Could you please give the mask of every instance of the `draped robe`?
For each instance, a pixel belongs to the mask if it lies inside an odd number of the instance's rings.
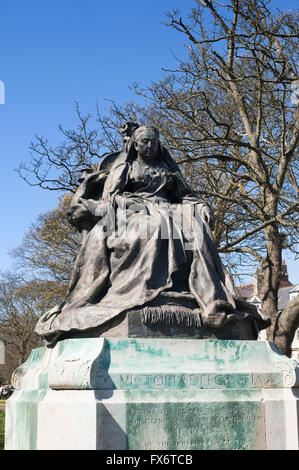
[[[146,305],[161,295],[173,299],[177,298],[195,301],[199,308],[203,311],[210,306],[219,303],[227,308],[236,309],[233,285],[221,262],[211,231],[213,215],[209,206],[192,191],[184,179],[177,164],[160,144],[156,162],[152,167],[144,167],[132,157],[128,147],[121,152],[108,170],[99,168],[85,175],[73,199],[69,214],[72,222],[82,233],[82,242],[74,266],[69,288],[64,302],[42,315],[36,326],[36,332],[47,338],[52,338],[75,331],[83,331],[103,325],[123,312]]]

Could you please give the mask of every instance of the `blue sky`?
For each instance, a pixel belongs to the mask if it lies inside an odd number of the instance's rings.
[[[11,260],[7,252],[21,243],[24,234],[39,213],[55,208],[57,201],[57,193],[29,187],[18,175],[15,170],[19,164],[30,160],[29,145],[35,134],[48,137],[53,145],[59,142],[58,125],[62,124],[67,129],[76,125],[74,102],[78,100],[83,112],[93,112],[97,99],[101,108],[106,105],[106,98],[121,104],[135,97],[128,87],[135,81],[145,84],[160,77],[162,67],[172,67],[176,63],[171,51],[178,55],[183,54],[183,36],[161,24],[167,20],[165,12],[175,7],[186,14],[194,5],[194,0],[154,0],[150,1],[94,0],[3,0],[1,7],[0,30],[0,79],[5,85],[5,104],[0,104],[0,151],[2,175],[0,188],[2,225],[0,244],[0,271],[11,268]],[[290,278],[293,283],[299,283],[299,270],[296,263],[285,255],[288,263]],[[274,1],[273,5],[285,9],[299,7],[296,0]]]

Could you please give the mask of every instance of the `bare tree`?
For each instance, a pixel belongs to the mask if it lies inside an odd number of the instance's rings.
[[[4,342],[6,355],[6,362],[9,367],[9,376],[15,368],[23,363],[28,357],[32,349],[41,345],[42,341],[33,331],[41,309],[41,305],[44,301],[42,294],[42,289],[33,281],[30,283],[24,284],[14,276],[6,274],[0,283],[0,340]]]
[[[263,267],[263,283],[260,294],[264,312],[273,318],[273,324],[269,331],[269,338],[275,338],[278,292],[281,276],[282,249],[290,249],[298,255],[299,214],[298,157],[299,125],[299,85],[297,64],[298,54],[298,12],[272,13],[270,1],[250,0],[246,2],[238,0],[228,0],[225,4],[214,1],[203,0],[196,2],[196,6],[185,21],[176,10],[169,14],[169,27],[176,29],[185,37],[188,56],[186,60],[178,60],[177,70],[167,71],[166,76],[144,89],[134,85],[136,93],[144,98],[146,105],[134,107],[132,103],[121,108],[119,114],[128,116],[134,110],[140,121],[154,123],[160,129],[166,144],[178,157],[185,175],[193,186],[210,199],[215,210],[216,222],[214,234],[219,250],[223,253],[242,256],[238,261],[249,256]],[[295,316],[293,308],[293,324],[299,325],[299,309]],[[118,111],[115,105],[111,111],[113,120]]]
[[[182,167],[201,192],[212,199],[216,214],[215,238],[221,251],[225,253],[238,253],[252,255],[263,266],[264,280],[261,295],[264,310],[269,316],[277,312],[277,296],[281,275],[281,255],[283,247],[298,251],[299,213],[298,159],[299,123],[298,97],[294,91],[294,86],[298,85],[298,74],[296,60],[298,49],[298,16],[293,12],[272,14],[268,8],[270,2],[229,0],[225,5],[214,1],[202,0],[196,7],[185,22],[176,11],[170,14],[169,26],[182,33],[187,40],[188,60],[178,62],[178,69],[145,89],[136,88],[136,92],[147,100],[147,105],[137,108],[140,119],[153,122],[159,127],[168,146],[179,155]]]
[[[193,186],[211,200],[216,215],[215,238],[220,252],[236,256],[248,256],[259,262],[263,268],[264,280],[261,292],[263,310],[275,319],[277,310],[277,296],[281,275],[282,249],[287,248],[298,253],[299,212],[298,157],[299,124],[297,55],[298,51],[298,14],[292,11],[273,14],[270,1],[252,0],[228,0],[225,4],[214,1],[195,1],[195,7],[187,19],[182,19],[178,11],[170,12],[168,26],[181,32],[186,41],[187,58],[179,61],[176,70],[166,71],[163,78],[144,89],[134,86],[136,93],[144,98],[144,106],[129,103],[123,106],[112,105],[110,113],[103,117],[97,112],[97,130],[87,132],[88,119],[79,115],[80,125],[77,131],[65,133],[67,140],[62,146],[52,149],[43,139],[32,145],[33,153],[38,156],[28,170],[36,177],[35,183],[47,188],[49,168],[59,170],[59,177],[52,179],[51,189],[73,189],[76,184],[69,175],[101,155],[100,149],[116,150],[119,142],[117,128],[121,121],[134,120],[146,124],[150,122],[159,128],[164,142],[177,158],[186,177]],[[43,161],[48,163],[46,173],[41,171]],[[82,160],[76,160],[75,155],[78,150]],[[70,157],[70,171],[63,166],[68,166]],[[68,184],[63,184],[68,177]]]
[[[67,214],[71,199],[71,194],[67,193],[59,201],[57,208],[45,213],[41,214],[26,233],[20,246],[11,251],[11,255],[16,262],[16,267],[23,272],[25,278],[52,282],[57,294],[63,299],[65,293],[69,282],[75,257],[79,248],[80,240],[80,236],[76,229],[70,225]],[[52,292],[49,297],[52,299]]]
[[[6,349],[6,364],[1,369],[6,376],[10,376],[14,369],[25,361],[33,348],[42,346],[42,339],[33,332],[37,321],[40,316],[65,298],[72,270],[74,259],[77,253],[80,241],[78,232],[68,223],[67,216],[71,195],[67,193],[60,201],[57,208],[39,216],[37,220],[26,234],[20,247],[16,248],[12,254],[19,268],[18,274],[3,273],[0,279],[0,340],[5,342]]]
[[[108,145],[109,149],[115,147],[114,138],[111,131],[104,129],[102,138],[100,134],[101,124],[101,117],[97,109],[95,122],[93,122],[93,114],[83,115],[80,110],[77,102],[76,105],[76,113],[78,120],[78,125],[76,129],[64,129],[62,125],[59,126],[59,131],[62,136],[63,140],[58,146],[51,146],[46,138],[41,136],[35,136],[35,140],[31,142],[29,150],[32,158],[29,163],[21,163],[17,170],[20,176],[31,186],[38,186],[44,189],[58,191],[66,191],[75,192],[78,185],[78,180],[84,168],[92,166],[95,160],[99,159],[104,148]],[[92,122],[95,127],[91,127]]]

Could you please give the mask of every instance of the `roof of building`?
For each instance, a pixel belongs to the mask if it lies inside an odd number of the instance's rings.
[[[286,307],[290,300],[290,293],[299,293],[299,284],[294,285],[288,280],[287,267],[284,259],[282,265],[282,274],[280,283],[280,287],[278,293],[278,310],[282,310]],[[252,303],[257,303],[261,299],[253,293],[259,291],[260,285],[261,269],[258,267],[254,276],[254,283],[237,286],[236,290],[240,297]]]
[[[299,284],[298,284],[294,286],[293,287],[290,291],[290,293],[299,292]]]
[[[290,294],[291,292],[295,292],[297,291],[292,288],[295,286],[289,286],[287,287],[283,287],[279,289],[278,294],[278,310],[282,310],[286,307],[290,300]],[[249,302],[252,303],[258,303],[258,301],[260,301],[259,297],[255,295],[253,295],[253,289],[247,288],[244,289],[244,285],[238,288],[238,290],[239,294]],[[299,284],[297,287],[299,293]]]
[[[282,310],[286,307],[290,300],[290,292],[293,290],[291,289],[295,286],[287,286],[289,287],[284,287],[279,289],[278,294],[278,310]]]
[[[236,289],[237,293],[241,296],[240,297],[247,299],[252,296],[254,288],[254,284],[246,284],[248,285],[237,286]]]
[[[261,302],[260,298],[258,296],[254,295],[248,298],[247,299],[248,302],[255,304],[260,304]]]
[[[293,287],[293,284],[286,279],[282,279],[280,282],[280,288],[287,287]]]

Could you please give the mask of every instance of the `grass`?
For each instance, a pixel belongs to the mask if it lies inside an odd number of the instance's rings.
[[[0,451],[4,449],[4,434],[5,416],[5,412],[2,410],[0,410]]]

